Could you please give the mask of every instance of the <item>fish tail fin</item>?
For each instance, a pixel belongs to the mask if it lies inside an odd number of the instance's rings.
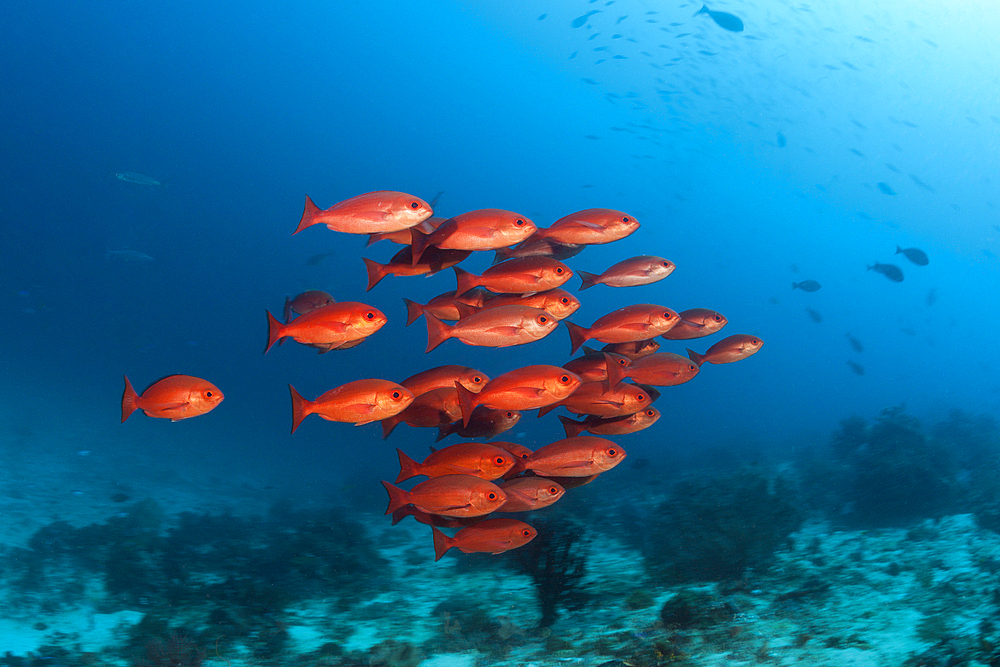
[[[792,288],[793,290],[797,288],[798,288],[799,284],[797,282],[793,281],[792,282]]]
[[[138,407],[136,403],[138,396],[126,375],[124,378],[125,386],[122,398],[122,412],[121,423],[124,423],[128,418]]]
[[[508,247],[503,247],[495,250],[495,254],[493,259],[492,264],[496,264],[511,258],[515,255],[515,251]]]
[[[388,493],[389,499],[389,503],[385,515],[391,514],[409,503],[408,497],[409,493],[401,489],[388,482],[383,480],[382,483]]]
[[[607,382],[606,389],[609,390],[629,376],[628,369],[620,364],[606,352],[604,353],[607,375]]]
[[[268,319],[268,342],[263,354],[266,354],[276,342],[283,337],[282,331],[284,327],[269,311],[266,311]]]
[[[455,294],[459,296],[472,289],[478,285],[477,276],[456,266],[452,268],[455,272],[457,282],[457,286]]]
[[[411,266],[416,267],[419,263],[421,257],[429,244],[428,235],[422,231],[418,226],[410,227],[411,243]]]
[[[421,316],[424,312],[424,306],[416,302],[406,298],[403,299],[407,309],[407,320],[405,326],[409,326]]]
[[[448,550],[454,546],[454,538],[449,537],[440,530],[433,526],[431,526],[432,530],[435,555],[435,562],[441,559]]]
[[[695,16],[702,13],[710,13],[710,11],[707,6],[707,5],[703,4],[703,7],[697,12],[696,12]]]
[[[398,414],[379,420],[382,427],[382,439],[385,440],[402,421]]]
[[[598,275],[579,270],[577,272],[582,279],[582,283],[578,291],[582,291],[596,285],[599,278]]]
[[[402,451],[401,449],[397,448],[397,452],[400,468],[400,472],[395,481],[396,484],[421,474],[419,471],[419,464]]]
[[[408,505],[398,509],[392,513],[392,521],[391,525],[395,525],[408,516],[414,516],[413,508]]]
[[[438,427],[438,434],[434,442],[438,442],[452,434],[456,431],[458,422],[454,423],[442,425]]]
[[[456,380],[455,385],[458,395],[462,416],[462,421],[463,427],[467,427],[469,423],[472,413],[477,404],[477,400],[478,394],[472,392]]]
[[[284,323],[287,324],[291,321],[291,306],[292,300],[290,296],[286,296],[284,307]]]
[[[368,285],[365,291],[369,291],[377,285],[388,273],[387,266],[374,261],[368,258],[362,258],[366,266],[368,277]]]
[[[898,244],[896,250],[894,254],[899,254],[905,251],[901,248]]]
[[[537,416],[540,418],[560,405],[560,402],[556,402],[548,405],[543,406],[539,408]]]
[[[581,326],[565,320],[563,322],[566,326],[570,336],[571,344],[571,354],[575,354],[578,349],[582,346],[585,341],[589,339],[589,330]]]
[[[425,353],[428,353],[434,349],[446,340],[451,337],[450,332],[451,327],[430,313],[425,313],[424,316],[427,328],[428,338],[428,344]]]
[[[306,228],[320,222],[316,219],[321,210],[314,203],[308,195],[306,195],[304,209],[302,217],[298,226],[293,234],[296,234]]]
[[[568,417],[559,414],[559,420],[563,425],[566,437],[569,438],[578,436],[584,429],[583,425]]]
[[[688,348],[686,348],[687,353],[689,358],[700,367],[703,363],[705,359],[705,355],[700,354]]]
[[[291,433],[294,433],[306,416],[313,413],[313,402],[306,400],[295,390],[293,386],[289,384],[289,388],[292,404],[292,409],[293,423]]]

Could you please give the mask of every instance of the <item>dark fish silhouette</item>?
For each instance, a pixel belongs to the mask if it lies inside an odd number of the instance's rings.
[[[898,246],[895,254],[903,254],[913,263],[917,265],[924,266],[929,265],[929,260],[926,254],[921,250],[914,248],[908,248],[904,249]]]
[[[744,30],[744,25],[741,19],[731,14],[725,12],[708,10],[707,5],[703,5],[702,9],[698,11],[695,15],[706,13],[718,25],[724,29],[734,32],[740,32]]]
[[[865,374],[865,370],[863,366],[855,362],[849,360],[845,363],[847,363],[855,374],[861,376]]]
[[[889,279],[895,282],[902,282],[904,278],[903,272],[897,266],[889,264],[883,264],[876,262],[868,267],[868,270],[873,270],[885,276]]]
[[[800,289],[806,292],[815,292],[821,289],[821,284],[814,280],[805,280],[797,283],[793,281],[792,284],[792,289]]]
[[[931,288],[926,297],[925,301],[928,306],[932,306],[936,302],[937,298],[936,292],[936,288]]]
[[[876,184],[878,188],[883,194],[890,195],[895,195],[896,193],[889,185],[884,182],[880,182]]]
[[[808,307],[805,309],[811,320],[812,319],[815,323],[821,323],[823,319],[821,314],[817,311]]]
[[[864,348],[861,342],[856,338],[849,333],[846,333],[845,335],[849,342],[852,348],[859,353],[863,352]]]
[[[782,148],[787,145],[787,140],[784,134],[780,131],[778,131],[776,137],[777,147]]]
[[[601,10],[591,10],[586,14],[574,19],[571,23],[571,28],[577,28],[582,27],[586,23],[590,16],[597,13],[601,13]]]

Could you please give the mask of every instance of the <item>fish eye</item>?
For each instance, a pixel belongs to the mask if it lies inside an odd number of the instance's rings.
[[[487,499],[492,501],[493,500],[497,500],[498,498],[497,494],[494,492],[489,492],[487,496]]]
[[[559,377],[559,382],[563,384],[567,384],[571,381],[568,375],[563,375]]]
[[[721,319],[722,319],[720,315],[715,315],[714,318],[715,321],[721,321]]]
[[[622,367],[627,366],[627,360],[624,358],[618,360],[619,365],[624,366]]]
[[[208,398],[210,398],[213,396],[213,392],[210,390],[205,392],[205,396]]]
[[[673,315],[669,312],[665,312],[664,311],[663,316],[666,319],[670,319],[672,316]]]
[[[655,415],[655,413],[652,409],[645,411],[646,416],[647,416],[651,417]]]
[[[608,448],[607,453],[610,457],[614,457],[617,456],[618,452],[615,448]]]
[[[512,411],[507,411],[504,415],[508,418],[513,418],[513,416],[514,416]]]
[[[494,464],[497,466],[501,466],[505,465],[506,461],[504,457],[502,456],[497,456],[494,460]]]
[[[689,365],[689,370],[695,370],[696,366],[694,364],[690,364],[692,365]]]
[[[556,487],[552,486],[548,488],[548,492],[553,495],[555,495],[558,493],[558,489]]]
[[[397,391],[393,391],[391,395],[393,399],[400,399],[402,395],[401,392]]]
[[[472,378],[472,381],[477,384],[478,384],[484,381],[481,377],[477,375]]]
[[[630,220],[631,219],[627,216],[625,216],[622,218],[622,222],[628,223]]]
[[[524,226],[526,223],[526,221],[522,219],[517,219],[514,224],[517,226]]]
[[[527,538],[531,536],[531,531],[528,529],[523,529],[522,532],[522,536]]]
[[[638,394],[637,396],[637,400],[641,402],[642,401],[646,400],[646,397],[642,394]]]
[[[558,275],[562,275],[562,274],[564,271],[561,267],[557,267],[554,272]]]
[[[755,338],[751,340],[752,345],[753,344],[758,344],[760,343],[759,339]]]
[[[371,320],[375,319],[376,315],[373,311],[370,311],[366,312],[365,317],[366,319]]]
[[[415,201],[414,201],[410,203],[410,208],[415,210],[419,208],[420,208],[420,203]]]
[[[548,320],[547,316],[541,315],[538,320],[540,324],[543,324],[547,322]]]

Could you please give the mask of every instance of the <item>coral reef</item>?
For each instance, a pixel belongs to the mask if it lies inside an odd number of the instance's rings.
[[[557,619],[559,605],[572,609],[579,609],[586,604],[586,596],[581,585],[586,573],[586,557],[587,541],[582,525],[568,518],[556,517],[533,523],[538,532],[537,537],[527,545],[513,552],[513,561],[517,570],[531,577],[535,586],[541,612],[539,627],[544,628],[551,626]]]

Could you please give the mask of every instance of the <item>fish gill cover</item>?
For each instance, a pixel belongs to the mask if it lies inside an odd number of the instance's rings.
[[[410,664],[450,648],[523,664],[549,655],[650,663],[712,650],[769,658],[736,623],[830,607],[862,575],[884,584],[884,609],[927,616],[916,635],[935,638],[979,619],[951,617],[963,591],[941,586],[930,550],[952,557],[976,543],[973,569],[988,573],[990,537],[948,514],[973,512],[983,528],[997,528],[995,308],[1000,228],[997,187],[1000,123],[997,13],[974,3],[944,8],[936,3],[676,3],[651,7],[633,0],[533,0],[508,6],[441,2],[383,5],[173,3],[170,10],[121,2],[93,10],[44,2],[6,9],[1,101],[7,136],[0,202],[5,366],[3,395],[5,606],[16,619],[0,627],[0,650],[85,661],[114,641],[75,619],[75,610],[134,624],[125,659],[150,662],[170,648],[186,657],[277,661],[307,654],[333,663]],[[661,601],[682,586],[720,580],[710,597],[683,596],[716,631],[685,638],[645,626],[639,609],[655,606],[666,629],[677,616]],[[771,645],[794,645],[815,663],[869,640],[819,617],[792,638],[770,626]],[[909,550],[895,574],[876,572],[861,548],[844,557],[836,531],[890,530],[866,542],[872,551]],[[415,464],[447,475],[401,482],[392,519],[380,516],[401,465],[396,446]],[[625,609],[630,638],[563,639]],[[327,598],[321,647],[302,607]],[[505,477],[555,480],[526,490],[484,478],[509,464]],[[514,493],[527,512],[474,523]],[[472,438],[502,443],[507,454],[449,447]],[[467,600],[516,599],[501,617]],[[992,634],[983,628],[974,658],[989,664]],[[418,374],[446,365],[432,390]],[[474,577],[475,568],[500,574],[488,583]],[[918,590],[900,591],[912,571]]]

